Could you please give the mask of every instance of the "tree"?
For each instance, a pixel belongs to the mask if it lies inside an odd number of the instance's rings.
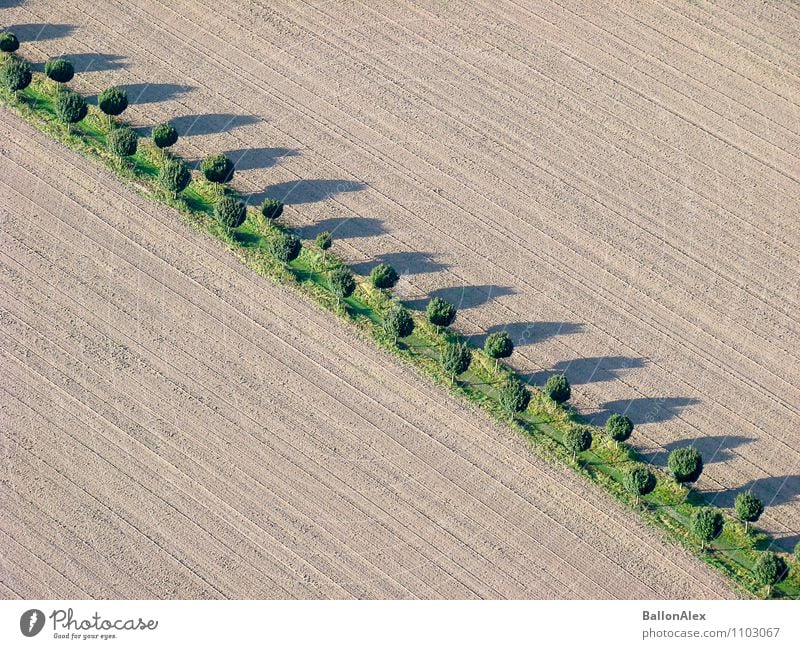
[[[69,130],[71,125],[80,121],[86,117],[88,111],[88,107],[84,98],[72,90],[61,88],[56,94],[54,104],[55,112],[59,120],[66,124]]]
[[[370,281],[375,288],[382,289],[388,289],[394,286],[399,279],[399,275],[392,266],[382,263],[373,268],[370,274]]]
[[[610,438],[616,442],[623,442],[629,438],[632,433],[634,426],[630,419],[626,416],[616,413],[610,416],[606,422],[605,427],[606,432]]]
[[[575,460],[578,453],[580,453],[590,448],[592,443],[592,436],[591,429],[587,426],[574,426],[565,432],[563,439],[564,447],[573,454],[573,460]]]
[[[747,532],[749,523],[756,522],[764,511],[764,506],[761,500],[749,492],[737,494],[734,504],[734,508],[739,519],[745,522]]]
[[[260,207],[261,214],[267,219],[272,221],[280,217],[283,211],[284,203],[276,199],[266,198]]]
[[[788,571],[788,567],[784,559],[778,555],[772,552],[764,552],[756,561],[753,572],[758,583],[762,586],[767,586],[768,590],[768,595],[771,594],[773,586],[783,580],[786,576]]]
[[[45,73],[48,78],[58,83],[67,83],[73,78],[75,73],[73,64],[68,60],[60,58],[50,59],[45,63]]]
[[[159,173],[159,181],[163,188],[172,194],[173,198],[177,198],[177,194],[181,192],[187,187],[191,180],[191,175],[183,161],[169,158],[164,161]]]
[[[18,92],[26,88],[30,83],[32,79],[31,69],[28,63],[22,59],[18,58],[11,58],[0,70],[0,80],[5,87],[17,97]]]
[[[243,224],[247,216],[245,204],[233,197],[229,196],[223,196],[216,204],[214,210],[215,217],[226,230],[231,230],[237,228]]]
[[[516,413],[522,412],[528,407],[531,397],[530,393],[521,382],[515,377],[509,377],[500,389],[498,393],[498,401],[503,410],[510,416],[514,417]]]
[[[121,158],[133,155],[137,152],[138,138],[135,132],[130,127],[123,127],[112,130],[108,135],[107,142],[109,150],[115,155]]]
[[[680,483],[692,483],[696,481],[702,473],[703,467],[702,455],[694,447],[682,447],[672,451],[668,457],[668,466],[675,478]]]
[[[571,397],[571,387],[565,375],[561,374],[562,375],[553,375],[548,378],[545,384],[544,389],[545,394],[555,402],[560,404],[565,402]]]
[[[156,126],[152,132],[152,138],[155,146],[161,149],[167,148],[172,146],[178,141],[178,134],[175,128],[170,123],[164,123]]]
[[[5,32],[0,32],[0,51],[7,53],[15,52],[19,47],[19,42],[15,34],[11,32],[3,31]]]
[[[795,545],[794,550],[794,554],[796,561],[800,562],[800,541],[798,541]]]
[[[337,297],[337,306],[343,298],[344,299],[348,297],[354,292],[356,285],[353,274],[347,267],[337,267],[329,273],[329,285],[332,292]]]
[[[328,250],[332,245],[332,237],[331,233],[327,231],[323,231],[318,234],[315,239],[315,244],[317,248],[324,252]]]
[[[646,495],[652,492],[656,485],[656,479],[652,472],[643,465],[636,465],[623,475],[623,485],[627,491],[635,495],[638,503],[640,496]]]
[[[126,91],[117,87],[109,87],[101,92],[98,97],[98,107],[104,114],[108,116],[109,126],[111,123],[111,117],[120,115],[128,106],[128,99]]]
[[[513,343],[509,335],[505,332],[490,333],[486,339],[484,345],[484,351],[489,357],[495,359],[495,368],[497,369],[500,358],[507,358],[513,353],[514,347]]]
[[[233,178],[234,172],[234,164],[228,157],[222,154],[215,154],[207,156],[201,163],[200,169],[206,179],[210,182],[220,184],[227,183]]]
[[[438,297],[434,297],[428,304],[426,310],[426,314],[429,322],[438,328],[450,326],[456,317],[456,308],[451,304]]]
[[[695,535],[701,542],[701,551],[705,551],[705,545],[715,539],[721,534],[724,524],[724,520],[719,510],[709,507],[703,507],[696,511],[692,520],[692,530]]]
[[[465,343],[447,343],[441,354],[441,364],[446,373],[450,376],[451,384],[454,382],[456,376],[466,371],[471,364],[472,356],[469,346]]]
[[[393,338],[393,342],[396,346],[398,338],[408,336],[413,332],[414,326],[414,321],[408,311],[399,305],[394,305],[384,317],[383,322],[383,328],[385,333]]]
[[[296,235],[287,233],[279,232],[269,241],[269,249],[273,256],[283,264],[287,264],[297,258],[301,249],[301,244],[300,240]]]

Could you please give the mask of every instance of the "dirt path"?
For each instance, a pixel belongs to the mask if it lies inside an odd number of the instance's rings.
[[[150,205],[103,172],[3,112],[0,116],[0,154],[5,172],[0,183],[3,374],[3,515],[0,537],[3,588],[21,597],[729,597],[723,579],[677,548],[664,545],[653,532],[575,476],[537,460],[521,440],[499,429],[394,363],[295,295],[246,271],[222,249],[187,230],[169,210]]]

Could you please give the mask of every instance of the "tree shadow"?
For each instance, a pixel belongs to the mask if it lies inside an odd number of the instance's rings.
[[[452,304],[459,310],[473,308],[486,304],[496,298],[517,293],[514,288],[495,285],[473,285],[469,286],[448,287],[437,289],[431,292],[424,298],[408,301],[407,303],[410,308],[423,310],[431,299],[438,297]]]
[[[800,500],[800,475],[790,475],[786,476],[773,476],[751,480],[737,488],[723,489],[713,492],[705,492],[704,497],[717,507],[733,507],[736,496],[740,493],[751,491],[755,495],[761,499],[766,507],[788,504]]]
[[[267,198],[272,198],[280,200],[286,204],[304,204],[323,201],[339,194],[364,190],[368,186],[361,181],[326,179],[309,179],[303,180],[282,182],[271,186],[262,192],[251,195],[255,202],[260,202]]]
[[[239,127],[260,122],[261,118],[250,115],[242,115],[222,113],[215,114],[187,115],[177,117],[170,120],[170,122],[182,137],[209,135],[227,132]]]
[[[298,155],[297,151],[293,149],[281,148],[259,147],[261,148],[240,149],[227,152],[226,155],[234,162],[236,169],[241,171],[267,168],[273,166],[286,157]]]
[[[755,438],[735,435],[728,436],[716,436],[698,437],[690,439],[677,440],[664,445],[662,449],[652,452],[641,451],[641,455],[654,464],[665,466],[669,453],[678,448],[688,446],[693,446],[702,454],[704,465],[732,460],[735,457],[731,449],[756,441]]]
[[[800,534],[790,532],[787,535],[783,536],[774,537],[770,543],[764,544],[764,547],[756,546],[762,550],[768,550],[777,548],[786,552],[792,553],[795,547],[800,541]]]
[[[435,260],[436,253],[425,253],[413,251],[395,252],[382,254],[369,261],[355,263],[351,266],[356,273],[363,275],[368,274],[374,266],[384,263],[390,265],[401,275],[407,275],[429,273],[441,271],[449,267],[449,265]]]
[[[626,370],[644,367],[646,363],[645,359],[632,357],[618,356],[606,356],[604,357],[592,357],[567,361],[561,361],[554,365],[551,369],[534,372],[523,375],[524,380],[529,384],[542,386],[551,375],[563,374],[568,377],[570,384],[574,385],[613,380],[617,378]]]
[[[135,83],[131,84],[125,84],[120,87],[127,92],[130,104],[136,104],[157,103],[174,99],[194,89],[193,87],[185,84],[163,83]]]
[[[86,52],[84,53],[59,55],[59,58],[67,59],[72,63],[77,74],[92,72],[116,70],[127,67],[127,57],[119,55],[103,53]]]
[[[299,227],[295,230],[302,239],[313,239],[320,233],[326,231],[330,232],[334,239],[343,239],[379,236],[387,232],[379,219],[360,217],[332,217],[312,224]]]
[[[603,423],[611,413],[619,413],[628,416],[635,425],[668,421],[680,415],[685,408],[701,403],[698,399],[690,397],[643,397],[645,398],[625,399],[612,401],[604,403],[600,407],[603,412],[596,415],[592,419],[602,418]]]
[[[490,326],[485,332],[473,335],[468,338],[477,346],[483,346],[486,338],[490,333],[505,332],[513,339],[516,348],[537,343],[556,336],[582,332],[584,328],[583,324],[568,322],[517,322]]]
[[[68,37],[75,31],[76,25],[67,24],[33,23],[29,24],[20,24],[7,27],[5,31],[13,32],[21,43],[27,41],[36,41],[49,40]]]

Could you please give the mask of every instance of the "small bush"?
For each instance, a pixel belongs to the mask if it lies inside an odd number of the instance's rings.
[[[16,58],[11,58],[7,63],[0,68],[0,80],[6,89],[15,94],[24,89],[29,85],[32,79],[31,69],[28,63],[22,59]]]
[[[214,214],[216,218],[224,228],[231,230],[237,228],[243,224],[247,216],[245,204],[233,197],[229,196],[223,196],[216,204],[214,210]]]
[[[284,207],[284,203],[276,199],[266,198],[260,206],[260,213],[268,220],[274,220],[278,218],[282,215]]]
[[[701,455],[694,447],[684,447],[673,450],[668,457],[668,466],[675,478],[680,483],[694,483],[700,476],[703,469],[703,463]]]
[[[563,443],[566,449],[572,453],[574,460],[578,454],[590,448],[592,443],[592,436],[591,429],[587,426],[574,426],[566,431],[563,438]]]
[[[778,555],[772,552],[764,552],[756,561],[753,572],[758,583],[762,586],[767,586],[770,592],[773,586],[783,580],[786,576],[788,571],[788,567],[784,559]]]
[[[438,327],[446,327],[453,323],[456,316],[456,308],[451,304],[438,297],[434,297],[428,304],[426,310],[427,317],[430,323]]]
[[[329,285],[332,292],[336,297],[338,302],[352,295],[356,287],[356,283],[353,274],[348,268],[342,267],[338,267],[330,272],[329,279]]]
[[[761,500],[749,492],[737,494],[735,499],[734,506],[735,511],[740,520],[745,521],[746,531],[750,523],[755,522],[759,519],[764,510],[764,506]]]
[[[523,412],[528,406],[531,398],[530,392],[527,389],[516,377],[509,377],[500,389],[498,393],[498,401],[501,407],[508,415],[512,417],[517,413]]]
[[[206,179],[210,182],[222,184],[228,182],[233,178],[234,172],[234,166],[232,161],[226,156],[222,154],[215,154],[206,157],[201,163],[200,169]]]
[[[75,73],[73,64],[68,60],[60,58],[48,60],[45,65],[45,73],[47,77],[56,82],[61,83],[67,83],[73,78]]]
[[[79,122],[86,117],[88,111],[88,107],[85,100],[82,96],[71,90],[67,89],[60,89],[55,97],[54,104],[55,113],[59,120],[69,125]]]
[[[382,289],[388,289],[393,287],[399,279],[399,276],[393,267],[387,264],[383,263],[373,268],[370,274],[370,279],[371,283],[375,288]]]
[[[315,244],[317,248],[324,252],[331,248],[332,244],[332,237],[331,233],[327,231],[323,231],[318,234],[315,239]]]
[[[548,378],[544,387],[544,391],[547,396],[555,402],[560,404],[566,402],[571,396],[571,387],[565,375],[561,374],[562,375],[553,375]]]
[[[652,472],[644,466],[637,465],[626,472],[623,477],[623,485],[627,491],[639,497],[651,493],[654,489],[656,485],[656,479]]]
[[[705,550],[705,545],[718,537],[722,532],[724,521],[723,517],[719,510],[709,507],[703,507],[696,511],[692,520],[692,530],[695,535],[701,542],[701,550]]]
[[[112,130],[107,137],[108,148],[112,153],[120,158],[133,155],[137,152],[138,138],[135,132],[130,127],[123,127]]]
[[[283,264],[287,264],[297,258],[301,250],[301,243],[299,238],[293,234],[283,233],[279,233],[271,239],[269,243],[269,249],[273,256]]]
[[[109,116],[119,116],[128,106],[128,99],[126,91],[117,87],[111,87],[102,91],[98,97],[98,107],[103,113]]]
[[[187,187],[191,180],[191,175],[185,164],[181,160],[171,159],[167,159],[162,166],[159,173],[159,181],[162,187],[175,197]]]
[[[167,148],[172,146],[178,141],[178,134],[175,128],[170,123],[164,123],[156,126],[152,132],[152,138],[155,146],[161,149]]]
[[[795,544],[794,551],[794,556],[796,561],[800,562],[800,541],[799,541]]]
[[[9,53],[17,51],[19,47],[19,42],[15,34],[10,32],[0,32],[0,51]]]
[[[452,382],[456,376],[463,373],[469,368],[472,358],[472,354],[469,346],[465,343],[447,343],[441,354],[441,366],[450,377]]]
[[[620,414],[615,413],[610,416],[606,422],[605,427],[606,432],[611,439],[617,442],[622,442],[626,440],[631,436],[633,429],[633,424],[629,418]]]
[[[405,337],[412,333],[414,329],[414,321],[408,311],[399,305],[395,305],[384,317],[383,322],[383,329],[386,334],[392,337],[394,344],[397,344],[398,338]]]
[[[510,357],[514,349],[513,343],[509,335],[505,332],[490,333],[486,339],[484,345],[484,351],[490,358],[495,359],[497,367],[498,359]]]

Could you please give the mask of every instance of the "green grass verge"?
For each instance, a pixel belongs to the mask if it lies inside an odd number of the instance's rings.
[[[617,500],[636,510],[644,519],[730,578],[744,592],[765,597],[765,589],[757,586],[751,570],[760,553],[770,545],[771,538],[760,532],[745,533],[743,525],[726,514],[723,534],[702,552],[689,527],[693,511],[707,504],[700,493],[679,485],[659,468],[648,465],[658,479],[655,491],[638,500],[623,488],[621,480],[625,468],[643,460],[630,447],[612,442],[595,427],[592,447],[574,459],[561,443],[566,429],[587,423],[570,409],[557,405],[535,387],[528,410],[511,419],[496,401],[497,387],[513,371],[503,364],[498,367],[479,349],[473,348],[473,364],[454,382],[444,373],[438,361],[441,348],[447,341],[465,341],[458,333],[447,329],[440,331],[428,324],[422,313],[413,313],[416,331],[396,345],[381,330],[382,314],[397,300],[390,293],[374,289],[360,276],[355,294],[338,304],[327,285],[327,272],[344,263],[330,253],[323,255],[306,241],[298,258],[285,266],[270,255],[267,242],[284,228],[266,220],[254,209],[249,209],[246,223],[232,235],[221,228],[213,218],[213,207],[220,190],[194,172],[192,183],[177,200],[162,190],[157,179],[160,162],[164,154],[145,139],[140,139],[137,154],[122,162],[106,151],[107,121],[93,106],[84,120],[69,130],[56,119],[53,108],[54,84],[36,72],[32,84],[15,98],[6,92],[0,92],[0,100],[24,119],[72,149],[103,164],[147,198],[175,207],[188,225],[222,241],[248,267],[273,281],[293,286],[322,307],[338,314],[391,354],[526,437],[532,450],[548,462],[561,462],[614,496]],[[800,599],[800,566],[784,554],[792,568],[787,578],[773,589],[770,597]]]

